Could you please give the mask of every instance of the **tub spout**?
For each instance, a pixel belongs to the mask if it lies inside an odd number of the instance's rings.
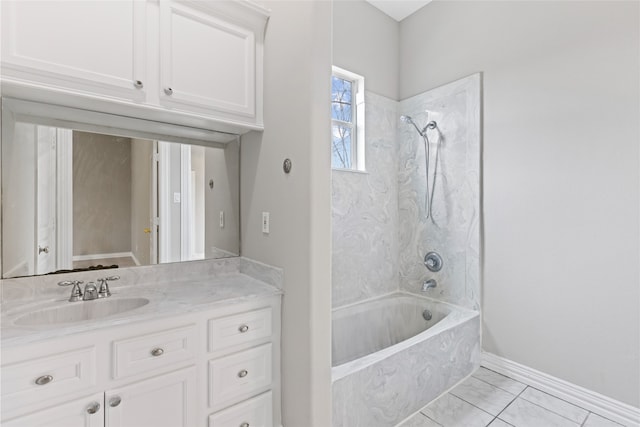
[[[423,283],[422,290],[424,292],[426,292],[428,289],[437,287],[437,283],[434,279],[431,279],[427,280]]]

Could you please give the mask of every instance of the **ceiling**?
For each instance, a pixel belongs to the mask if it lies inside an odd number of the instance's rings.
[[[423,7],[432,0],[366,0],[366,1],[386,14],[399,22]]]

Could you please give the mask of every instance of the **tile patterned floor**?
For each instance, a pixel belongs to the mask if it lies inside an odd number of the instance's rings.
[[[485,368],[481,367],[471,377],[448,393],[426,406],[418,413],[397,427],[567,427],[623,427],[622,425],[529,386]]]

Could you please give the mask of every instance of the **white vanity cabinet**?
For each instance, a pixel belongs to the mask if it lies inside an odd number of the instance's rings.
[[[195,367],[190,367],[119,388],[105,392],[105,427],[159,426],[176,427],[188,427],[196,425],[195,403],[196,399],[196,374]]]
[[[72,2],[60,0],[31,2],[32,1],[2,1],[2,40],[1,71],[3,83],[3,96],[7,96],[107,113],[226,132],[239,133],[263,128],[262,99],[263,41],[268,11],[248,0],[127,0],[111,1],[105,0]]]
[[[96,393],[96,394],[62,403],[49,408],[44,409],[7,421],[1,422],[4,427],[105,427],[105,420],[103,404],[103,393]]]
[[[64,427],[199,427],[278,426],[280,421],[280,294],[222,305],[185,314],[178,314],[135,323],[117,322],[121,325],[105,326],[94,331],[88,330],[54,339],[39,339],[27,344],[2,346],[1,386],[2,400],[1,424],[11,427],[59,426]]]

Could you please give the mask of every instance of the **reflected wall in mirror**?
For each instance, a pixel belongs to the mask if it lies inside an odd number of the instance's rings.
[[[116,265],[120,267],[233,256],[239,256],[239,141],[234,141],[220,147],[213,147],[108,135],[15,121],[12,138],[2,138],[2,232],[2,265],[4,278],[43,274],[64,270]]]

